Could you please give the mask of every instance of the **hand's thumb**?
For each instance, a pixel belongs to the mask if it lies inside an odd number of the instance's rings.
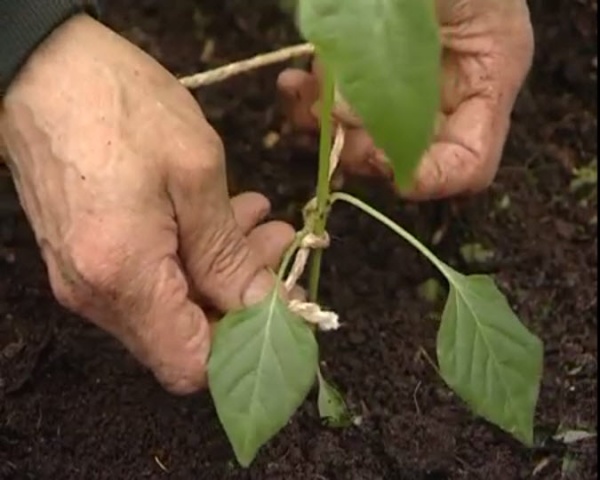
[[[275,278],[260,255],[251,248],[244,231],[237,221],[230,209],[226,218],[191,228],[188,235],[180,239],[181,255],[185,263],[185,267],[199,300],[207,303],[224,313],[257,303],[263,299],[275,286]],[[247,223],[254,225],[259,221],[258,217],[255,221],[246,219]],[[265,213],[255,211],[253,215],[260,216]],[[252,215],[250,207],[247,214]]]

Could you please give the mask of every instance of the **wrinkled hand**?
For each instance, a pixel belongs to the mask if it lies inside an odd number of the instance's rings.
[[[174,393],[190,393],[203,385],[211,331],[206,306],[223,313],[258,301],[275,285],[267,266],[276,267],[294,232],[289,225],[274,222],[258,226],[270,209],[267,199],[251,192],[229,200],[227,192],[223,146],[191,95],[165,70],[144,53],[89,17],[79,15],[63,25],[35,52],[8,91],[0,118],[0,131],[11,157],[11,167],[22,205],[33,228],[48,269],[52,289],[59,301],[114,335]]]
[[[510,125],[510,116],[517,96],[531,65],[533,53],[533,35],[526,0],[436,0],[443,48],[441,106],[433,143],[423,156],[413,188],[401,195],[412,200],[425,200],[479,192],[489,186],[496,174]],[[347,128],[346,145],[341,156],[341,166],[346,173],[361,175],[380,175],[392,179],[393,173],[382,151],[377,149],[357,118],[347,105],[337,105],[333,117]],[[316,61],[312,74],[298,70],[287,70],[281,74],[278,83],[283,95],[288,116],[295,127],[302,130],[317,129],[318,112],[315,105],[319,96],[320,69]]]

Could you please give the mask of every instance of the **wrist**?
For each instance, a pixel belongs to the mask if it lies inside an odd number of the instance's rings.
[[[31,53],[23,64],[7,89],[2,99],[3,107],[9,102],[13,92],[22,89],[23,85],[29,85],[43,79],[46,83],[53,77],[52,82],[45,84],[49,91],[54,90],[57,84],[72,76],[73,72],[68,69],[76,62],[81,62],[86,56],[91,58],[94,54],[94,37],[100,42],[97,32],[98,28],[106,28],[85,13],[80,13],[72,16],[51,32]],[[87,49],[87,55],[83,54]]]
[[[110,61],[111,56],[118,56],[113,47],[115,33],[88,15],[83,13],[72,16],[47,36],[29,57],[11,84],[0,106],[0,151],[4,150],[10,157],[19,150],[18,145],[26,141],[36,143],[41,132],[54,137],[61,136],[76,117],[81,116],[87,108],[94,110],[99,102],[106,97],[105,90],[114,84],[114,69]],[[12,158],[18,163],[19,158]]]
[[[32,54],[11,85],[0,107],[0,134],[15,165],[39,160],[50,154],[57,158],[72,156],[75,162],[81,160],[83,153],[63,153],[71,147],[84,148],[86,153],[95,149],[91,145],[109,133],[128,125],[143,123],[146,118],[138,105],[156,105],[163,96],[167,103],[189,94],[170,73],[151,57],[131,43],[88,15],[81,14],[71,18],[54,31]],[[151,97],[157,102],[146,102]]]
[[[35,49],[20,68],[18,73],[2,96],[0,106],[0,151],[5,149],[5,138],[9,126],[12,110],[11,105],[15,97],[21,97],[20,92],[25,91],[25,98],[31,99],[34,104],[34,93],[45,87],[49,93],[56,89],[56,84],[66,77],[61,77],[61,72],[69,72],[67,76],[71,76],[71,72],[67,69],[64,60],[72,55],[70,47],[81,40],[76,37],[81,36],[81,30],[90,28],[88,24],[91,19],[85,14],[76,14],[64,22],[50,33]]]
[[[0,0],[0,96],[4,95],[12,82],[30,56],[45,39],[66,21],[78,13],[86,12],[95,16],[99,14],[99,8],[96,0]]]

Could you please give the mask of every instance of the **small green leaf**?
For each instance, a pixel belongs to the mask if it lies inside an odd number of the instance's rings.
[[[445,290],[441,283],[435,278],[430,278],[424,282],[417,287],[417,291],[419,296],[423,299],[429,303],[434,304],[441,300],[445,294]]]
[[[319,371],[318,377],[319,383],[318,406],[320,416],[329,427],[343,428],[352,425],[352,418],[343,397],[341,393],[324,379]]]
[[[393,167],[398,185],[402,188],[409,185],[423,153],[430,143],[440,96],[440,38],[433,0],[303,0],[299,2],[298,15],[301,33],[316,46],[319,57],[334,74],[339,91],[362,120],[377,146],[385,151]]]
[[[598,181],[597,162],[596,158],[587,165],[580,168],[574,169],[573,174],[573,178],[570,185],[570,190],[574,193],[585,187],[596,187]]]
[[[291,312],[275,289],[260,303],[249,308],[227,315],[219,324],[216,331],[208,367],[209,386],[219,418],[232,445],[239,463],[246,468],[252,461],[260,447],[282,429],[303,401],[314,383],[318,365],[318,348],[314,334],[309,326],[299,317]]]
[[[543,367],[543,346],[541,341],[527,330],[512,311],[505,297],[498,289],[490,277],[482,275],[465,276],[446,266],[444,270],[450,283],[450,294],[444,310],[437,340],[437,352],[441,375],[451,388],[479,415],[494,423],[527,445],[533,445],[533,424]]]
[[[469,243],[461,246],[460,249],[460,253],[464,261],[468,264],[484,264],[489,262],[493,260],[495,256],[495,252],[492,250],[485,247],[479,243]]]

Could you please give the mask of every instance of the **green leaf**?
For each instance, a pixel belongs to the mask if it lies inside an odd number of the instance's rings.
[[[209,386],[219,418],[232,445],[239,463],[246,468],[252,461],[260,447],[282,429],[303,401],[314,383],[318,365],[318,348],[314,334],[302,318],[292,313],[275,289],[260,303],[249,308],[227,315],[219,324],[216,331],[208,366]]]
[[[429,145],[439,104],[439,90],[441,50],[438,25],[433,0],[301,0],[298,9],[300,31],[316,48],[321,60],[334,74],[339,91],[363,121],[378,147],[385,151],[393,167],[398,185],[402,188],[409,185],[423,153]]]
[[[543,346],[540,340],[526,329],[512,311],[506,299],[490,277],[482,275],[465,276],[457,272],[440,260],[415,237],[384,215],[362,201],[343,192],[337,192],[332,195],[332,202],[342,200],[360,209],[389,228],[417,249],[444,274],[450,285],[449,297],[443,313],[437,341],[437,351],[441,377],[470,405],[475,412],[504,429],[528,445],[533,445],[533,421],[542,376],[543,358]]]
[[[464,261],[468,264],[484,264],[489,262],[493,260],[495,256],[495,252],[491,249],[486,248],[482,244],[478,243],[468,243],[460,246],[460,253]]]
[[[444,310],[437,340],[437,351],[440,373],[449,386],[479,415],[494,423],[530,447],[533,443],[533,423],[542,374],[543,362],[543,346],[541,341],[526,329],[513,312],[504,296],[490,277],[482,275],[465,276],[446,266],[444,270],[450,283],[450,294]]]
[[[435,304],[441,301],[441,300],[445,295],[445,289],[439,281],[435,278],[429,278],[424,282],[417,287],[417,292],[420,297],[431,304]]]
[[[342,395],[339,391],[325,380],[319,371],[318,377],[319,383],[318,406],[320,416],[329,427],[343,428],[352,425],[352,417],[349,411]]]

